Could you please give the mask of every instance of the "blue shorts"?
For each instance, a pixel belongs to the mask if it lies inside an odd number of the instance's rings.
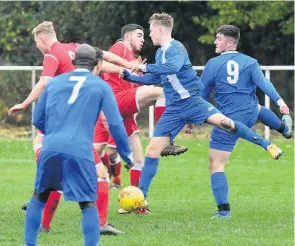
[[[154,133],[153,137],[164,137],[169,136],[172,141],[186,124],[190,124],[194,123],[198,125],[203,124],[210,116],[221,112],[210,103],[205,100],[200,96],[192,96],[192,97],[176,102],[171,105],[167,106],[166,109],[160,119],[157,123]]]
[[[238,139],[237,137],[230,133],[224,130],[217,127],[213,127],[210,138],[210,148],[213,149],[224,151],[231,152],[234,148]],[[254,108],[249,111],[245,112],[241,112],[233,114],[225,115],[234,121],[238,121],[244,124],[251,129],[257,120],[258,116],[258,108]]]
[[[37,193],[41,193],[49,189],[58,190],[63,190],[64,199],[77,202],[91,202],[97,200],[97,179],[96,170],[94,162],[73,156],[46,150],[42,150],[38,161],[36,178],[35,183],[35,190]]]

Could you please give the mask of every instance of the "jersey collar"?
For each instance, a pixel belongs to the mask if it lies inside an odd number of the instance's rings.
[[[234,53],[240,53],[237,51],[229,51],[221,53],[221,55],[225,54]]]
[[[161,48],[162,50],[166,50],[170,45],[173,40],[174,42],[174,37],[170,42],[166,44],[162,47]]]
[[[76,72],[90,72],[88,69],[84,68],[77,68],[73,71]]]

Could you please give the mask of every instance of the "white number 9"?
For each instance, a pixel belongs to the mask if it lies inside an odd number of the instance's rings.
[[[227,75],[227,80],[229,84],[233,84],[237,83],[239,76],[239,67],[238,63],[232,60],[229,60],[227,63],[227,71],[228,77]]]

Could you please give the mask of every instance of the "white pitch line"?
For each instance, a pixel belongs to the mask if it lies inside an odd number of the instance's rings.
[[[0,158],[0,162],[34,162],[34,159],[14,159],[4,158]]]

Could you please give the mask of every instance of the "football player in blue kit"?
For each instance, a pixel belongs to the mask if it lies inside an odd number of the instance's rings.
[[[292,137],[292,120],[289,114],[289,109],[277,92],[273,85],[264,75],[257,61],[253,58],[238,52],[237,47],[240,36],[240,30],[236,26],[230,25],[223,25],[216,30],[216,38],[214,43],[216,46],[216,53],[221,55],[209,60],[204,69],[201,76],[201,80],[204,85],[202,92],[204,99],[209,100],[210,93],[213,89],[217,109],[223,114],[235,121],[241,122],[250,128],[256,123],[258,117],[262,118],[264,123],[278,130],[287,138]],[[211,218],[230,218],[230,207],[228,199],[228,184],[224,168],[234,148],[239,137],[215,126],[212,131],[210,139],[209,160],[209,168],[211,176],[211,186],[218,208],[218,213]],[[284,115],[282,121],[270,110],[257,104],[259,103],[256,94],[257,85],[266,95],[268,95]]]
[[[103,110],[108,122],[110,130],[117,144],[119,153],[126,163],[127,168],[132,167],[132,153],[128,144],[128,139],[121,115],[111,88],[106,82],[96,75],[100,70],[103,58],[103,53],[87,44],[82,44],[76,49],[74,63],[76,67],[75,71],[57,76],[50,80],[45,88],[36,105],[33,117],[33,124],[44,133],[43,147],[38,162],[34,193],[27,207],[24,232],[26,245],[36,245],[41,221],[42,212],[51,191],[56,190],[62,190],[65,200],[78,202],[82,212],[82,229],[84,236],[84,245],[91,246],[98,245],[100,235],[98,214],[95,202],[97,198],[97,176],[92,149],[94,128],[101,110]]]
[[[151,16],[149,20],[150,28],[150,36],[154,45],[160,47],[156,53],[156,64],[141,64],[134,69],[147,73],[143,75],[136,75],[130,74],[128,70],[123,70],[123,74],[124,78],[132,82],[150,85],[159,83],[161,81],[164,91],[166,102],[166,109],[156,126],[153,137],[146,151],[145,161],[140,180],[139,187],[143,192],[146,199],[151,182],[157,171],[159,162],[160,153],[181,130],[187,124],[194,123],[198,125],[205,122],[218,127],[227,131],[234,136],[243,138],[251,142],[261,146],[269,152],[275,160],[282,156],[282,151],[276,146],[269,141],[257,134],[242,123],[232,120],[224,115],[217,109],[200,95],[203,85],[199,77],[197,77],[196,72],[192,67],[188,54],[184,46],[178,41],[174,40],[171,36],[173,25],[173,17],[165,13],[156,13]],[[148,212],[145,206],[144,209]]]

